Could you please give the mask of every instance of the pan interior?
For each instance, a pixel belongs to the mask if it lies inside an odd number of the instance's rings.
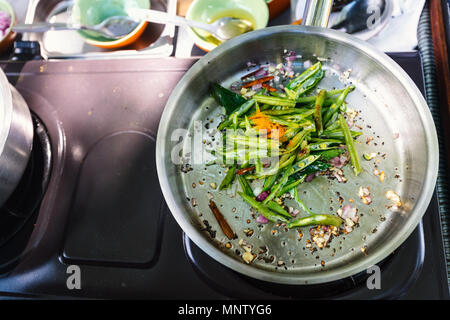
[[[427,168],[430,158],[427,131],[422,108],[394,72],[362,50],[344,41],[336,41],[318,33],[289,32],[281,33],[274,32],[242,42],[236,42],[235,48],[208,55],[198,63],[202,65],[179,84],[179,94],[173,100],[172,117],[164,131],[171,134],[178,128],[187,129],[191,134],[179,139],[166,139],[166,150],[171,150],[177,144],[183,146],[183,151],[193,170],[186,173],[181,172],[179,166],[167,162],[168,178],[176,203],[184,213],[183,219],[191,225],[190,237],[195,233],[194,241],[213,257],[240,272],[269,281],[289,283],[320,283],[359,272],[390,254],[385,245],[394,242],[397,247],[415,227],[424,211],[416,209],[418,201],[424,201],[422,193],[425,182],[431,178]],[[362,159],[363,173],[356,178],[349,164],[344,169],[346,183],[319,177],[298,187],[300,197],[315,212],[334,214],[343,205],[348,204],[358,209],[359,224],[351,233],[332,238],[327,247],[316,250],[307,248],[307,240],[311,239],[308,227],[288,231],[271,223],[264,225],[256,223],[249,206],[235,193],[240,188],[236,182],[230,190],[218,192],[214,187],[219,185],[225,174],[224,168],[218,165],[206,166],[208,155],[192,148],[192,141],[201,137],[204,144],[214,144],[213,134],[224,112],[209,95],[209,85],[217,81],[226,87],[248,72],[247,63],[263,64],[284,62],[285,50],[292,50],[303,57],[295,61],[294,70],[299,72],[305,69],[304,63],[321,61],[328,74],[317,86],[325,89],[342,88],[349,82],[357,87],[347,98],[348,107],[359,112],[356,123],[364,134],[358,138],[357,150],[360,156],[366,153],[376,153],[376,157],[368,162]],[[212,197],[238,237],[231,241],[225,237],[208,206]],[[242,261],[243,249],[239,242],[242,238],[249,243],[257,257],[249,266]],[[397,210],[388,209],[393,203],[384,196],[390,189],[399,195],[403,205]],[[373,201],[370,205],[364,204],[358,195],[359,187],[369,187]],[[375,169],[386,173],[383,183],[374,173]],[[287,200],[288,205],[300,209],[292,200]],[[211,252],[211,244],[220,250]],[[247,236],[248,230],[253,230],[253,235]],[[198,157],[203,157],[203,161],[198,164]],[[299,216],[307,215],[300,210]]]

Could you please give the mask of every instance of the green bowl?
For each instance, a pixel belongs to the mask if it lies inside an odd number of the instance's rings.
[[[186,18],[200,22],[211,23],[223,17],[231,17],[244,19],[252,23],[254,30],[265,28],[267,26],[269,19],[269,11],[265,0],[195,0],[190,6],[186,14]],[[189,33],[193,36],[195,44],[202,49],[206,51],[210,51],[222,43],[206,31],[194,28],[188,28]]]
[[[106,19],[113,16],[128,16],[127,11],[131,8],[137,8],[150,9],[150,0],[76,0],[72,8],[72,23],[86,25],[90,26],[99,24]],[[85,31],[78,32],[86,39],[97,42],[112,42],[112,40],[98,35],[95,32]],[[136,29],[143,26],[140,24]]]

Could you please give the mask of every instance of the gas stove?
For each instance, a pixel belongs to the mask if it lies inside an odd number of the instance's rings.
[[[2,67],[26,100],[45,136],[33,152],[40,160],[34,165],[38,187],[31,197],[18,191],[18,202],[29,209],[22,216],[27,223],[15,224],[16,230],[0,242],[0,296],[42,298],[137,298],[160,299],[284,299],[288,298],[317,299],[449,299],[437,195],[434,196],[422,221],[405,243],[378,265],[381,269],[381,289],[369,290],[366,285],[368,274],[362,273],[336,282],[319,285],[291,286],[274,284],[250,279],[225,267],[208,256],[189,240],[176,223],[165,204],[158,182],[155,163],[155,140],[161,114],[170,93],[183,74],[195,63],[197,59],[151,59],[90,61],[75,60],[59,61],[32,61],[21,65],[13,62],[5,63]],[[390,54],[408,73],[422,90],[423,78],[418,52]],[[78,267],[79,286],[68,285],[74,265]],[[9,209],[8,204],[0,213],[1,218]]]

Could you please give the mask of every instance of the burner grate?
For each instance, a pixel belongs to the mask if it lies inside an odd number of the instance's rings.
[[[0,210],[0,273],[3,266],[7,265],[19,255],[26,244],[37,216],[37,210],[45,193],[49,180],[51,169],[51,148],[49,136],[45,128],[40,119],[33,115],[34,132],[35,132],[32,150],[30,157],[29,162],[22,178],[12,195]]]

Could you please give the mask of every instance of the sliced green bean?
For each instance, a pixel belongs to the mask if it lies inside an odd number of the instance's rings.
[[[341,155],[344,151],[343,149],[339,148],[335,149],[333,149],[322,151],[315,152],[314,154],[320,155],[321,159],[327,161],[335,157],[337,157]]]
[[[337,147],[336,145],[337,143],[335,142],[318,142],[320,143],[315,143],[309,144],[309,147],[310,151],[317,151],[333,149]],[[340,140],[338,143],[341,143]]]
[[[238,175],[238,180],[244,193],[251,197],[253,197],[255,196],[253,191],[249,183],[245,177],[241,175]]]
[[[232,166],[228,171],[226,175],[222,181],[219,187],[219,190],[227,189],[232,183],[234,179],[235,175],[235,171],[236,167],[234,166]]]
[[[302,227],[314,225],[319,225],[332,226],[339,227],[343,222],[343,221],[340,217],[330,214],[314,214],[309,216],[301,218],[300,218],[289,223],[288,223],[287,227],[290,228]]]
[[[310,165],[320,158],[320,155],[309,155],[309,156],[295,163],[292,168],[293,170],[292,174],[300,171],[303,170]]]
[[[270,193],[267,197],[263,202],[265,206],[269,201],[273,200],[280,190],[284,187],[287,182],[289,177],[292,173],[292,164],[288,166],[287,166],[284,171],[282,176],[280,179],[280,181],[271,188]]]
[[[310,131],[305,129],[298,133],[290,140],[289,141],[286,148],[286,152],[292,152],[296,150],[301,144],[305,139],[307,135],[308,135]]]
[[[322,89],[319,93],[315,102],[314,116],[316,129],[317,134],[320,135],[323,131],[322,114],[322,110],[323,104],[325,100],[326,95],[326,91]]]
[[[338,97],[335,102],[327,111],[323,117],[323,123],[325,124],[325,128],[328,124],[328,123],[334,114],[339,111],[340,108],[347,96],[351,89],[351,85],[345,88],[345,89]]]
[[[281,170],[278,170],[275,174],[270,176],[265,179],[262,192],[270,190],[273,186],[277,180],[280,174],[281,174]]]
[[[280,191],[277,195],[277,197],[279,197],[286,193],[295,188],[300,184],[303,183],[307,176],[308,175],[303,175],[302,177],[297,180],[293,181],[294,182],[289,183],[289,180],[287,183]]]
[[[295,90],[295,96],[291,96],[291,100],[292,99],[296,101],[298,97],[311,90],[322,80],[325,75],[325,71],[321,70],[318,71],[318,72],[308,79]]]
[[[299,198],[298,194],[297,189],[294,189],[294,198],[300,205],[308,214],[310,216],[305,217],[295,220],[288,224],[288,228],[300,227],[314,225],[325,225],[329,226],[330,225],[338,227],[344,222],[340,217],[334,215],[328,214],[316,214],[310,211],[307,207]]]
[[[280,205],[274,201],[270,201],[269,203],[268,201],[267,207],[271,210],[283,216],[284,216],[289,219],[293,217]]]
[[[251,197],[242,192],[238,192],[239,195],[249,204],[262,215],[270,221],[273,222],[281,221],[287,223],[290,221],[285,217],[273,212],[267,207],[260,202],[257,201]]]
[[[218,130],[220,131],[232,124],[233,124],[233,119],[237,118],[239,116],[243,115],[255,104],[255,100],[251,99],[242,104],[239,108],[230,115],[227,120],[224,121],[219,125]]]
[[[282,106],[295,107],[296,103],[296,101],[294,100],[276,97],[269,96],[263,95],[254,95],[253,98],[256,102],[268,104],[274,106]]]
[[[317,99],[317,95],[313,96],[302,96],[296,99],[297,103],[302,104],[314,103]],[[330,90],[326,92],[326,96],[329,97],[339,94],[340,94],[345,91],[346,88],[342,89],[340,89]],[[334,103],[334,99],[330,98],[327,98],[324,103],[324,106],[331,105]],[[350,87],[350,92],[354,90],[356,86],[352,85]]]
[[[336,139],[345,140],[344,134],[341,129],[330,130],[332,131],[325,130],[322,134],[322,136],[328,138],[332,139]],[[351,135],[354,139],[355,138],[359,136],[362,135],[362,132],[361,132],[350,130]]]
[[[350,155],[352,165],[356,176],[362,171],[361,165],[360,158],[355,147],[355,146],[351,132],[345,119],[342,115],[339,115],[339,120],[345,139],[346,144]]]
[[[315,74],[320,70],[321,70],[321,62],[317,62],[309,68],[307,69],[301,74],[291,81],[290,80],[289,84],[285,87],[290,90],[294,90]]]

